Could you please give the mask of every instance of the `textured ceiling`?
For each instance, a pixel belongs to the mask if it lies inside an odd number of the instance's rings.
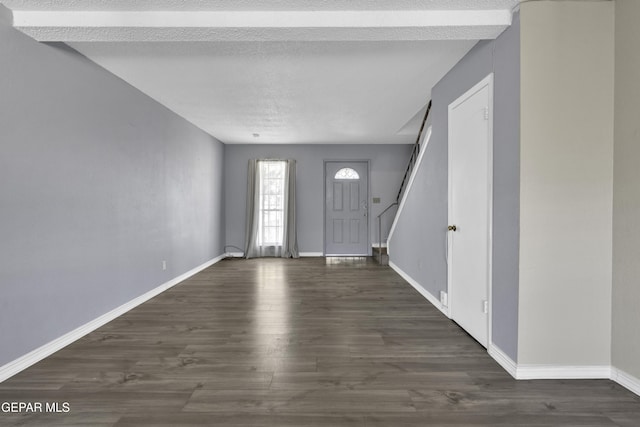
[[[224,0],[220,1],[190,0],[49,0],[4,0],[4,4],[14,10],[14,26],[38,40],[65,42],[92,60],[225,143],[410,143],[414,142],[431,89],[479,39],[494,38],[509,25],[516,0],[312,0]]]
[[[467,41],[453,42],[359,42],[179,43],[72,43],[72,47],[89,56],[96,62],[226,143],[268,142],[281,143],[411,143],[416,135],[396,134],[429,101],[431,88],[475,43]],[[261,138],[254,138],[252,133],[259,133]]]

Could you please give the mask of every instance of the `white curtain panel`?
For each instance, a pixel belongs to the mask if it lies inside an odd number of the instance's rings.
[[[283,225],[281,229],[281,244],[275,244],[271,243],[261,244],[259,236],[260,230],[260,196],[261,182],[265,179],[264,170],[261,166],[261,159],[250,159],[248,165],[247,198],[245,252],[245,258],[265,257],[269,256],[274,257],[295,258],[299,257],[296,226],[296,162],[293,158],[285,160],[284,177],[283,212]]]

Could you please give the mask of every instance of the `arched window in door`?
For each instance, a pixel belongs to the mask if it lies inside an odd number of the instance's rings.
[[[335,173],[334,179],[356,180],[360,178],[358,172],[351,168],[342,168]]]

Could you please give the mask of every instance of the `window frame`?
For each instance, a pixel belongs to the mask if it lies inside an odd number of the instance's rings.
[[[284,242],[284,233],[285,185],[285,178],[287,163],[285,160],[262,159],[257,162],[259,177],[259,196],[257,244],[263,247],[272,247],[282,246]]]

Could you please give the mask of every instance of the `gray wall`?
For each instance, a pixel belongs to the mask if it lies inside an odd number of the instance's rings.
[[[613,225],[613,281],[612,360],[613,366],[640,379],[640,335],[637,330],[640,323],[640,311],[637,306],[640,299],[640,287],[638,283],[640,276],[640,225],[638,221],[640,217],[640,172],[640,123],[638,119],[640,108],[640,86],[637,79],[640,74],[640,28],[637,24],[640,17],[640,3],[636,0],[617,0],[615,6],[615,117],[614,170]]]
[[[0,7],[0,56],[2,64],[0,78],[0,340],[0,366],[54,339],[222,253],[223,237],[222,219],[223,145],[154,101],[63,45],[40,44],[12,29],[5,9]],[[161,261],[167,260],[168,269],[162,272]]]
[[[409,195],[391,241],[391,260],[437,299],[441,290],[447,291],[447,269],[445,256],[447,216],[447,176],[448,105],[493,71],[494,75],[494,196],[493,209],[493,343],[515,361],[517,357],[518,310],[518,244],[519,200],[519,168],[520,38],[520,22],[516,13],[513,24],[497,40],[480,42],[432,89],[433,104],[432,115],[433,133],[412,191]]]
[[[520,167],[520,16],[516,13],[512,27],[496,40],[494,75],[494,113],[493,190],[492,317],[492,342],[513,360],[517,361],[518,326],[519,274],[519,229],[520,207],[519,179]]]
[[[227,145],[225,151],[225,172],[226,192],[225,196],[226,228],[226,243],[243,248],[245,235],[245,222],[247,167],[248,160],[252,158],[292,158],[297,160],[297,189],[298,243],[300,252],[323,252],[324,178],[324,160],[370,160],[370,233],[372,242],[378,242],[377,222],[375,218],[379,212],[394,201],[409,158],[411,145],[255,145]],[[383,239],[385,239],[393,218],[393,211],[385,219],[383,226]],[[381,204],[371,204],[371,197],[381,197]],[[236,252],[236,249],[229,248],[229,252]]]

